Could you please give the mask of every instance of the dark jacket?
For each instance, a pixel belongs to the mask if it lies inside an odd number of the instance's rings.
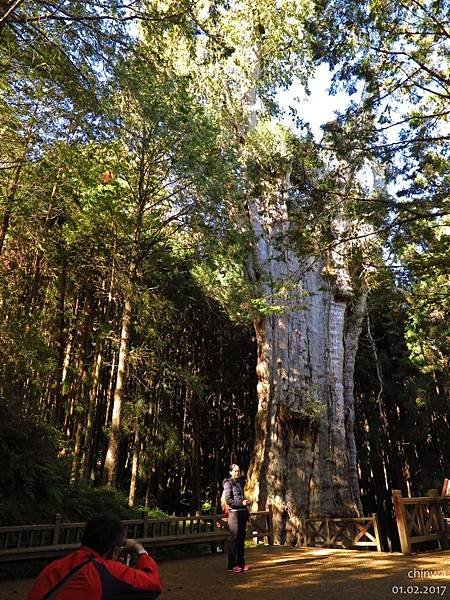
[[[231,477],[224,480],[223,485],[225,500],[230,509],[241,510],[246,510],[246,506],[242,504],[244,497],[243,484],[241,479],[235,480]]]
[[[158,597],[162,588],[158,568],[153,559],[146,554],[139,554],[135,569],[119,561],[105,559],[88,547],[81,547],[80,549],[50,564],[41,572],[28,596],[28,600],[40,600],[77,565],[91,558],[92,560],[83,566],[57,595],[58,600],[130,600],[152,600]]]

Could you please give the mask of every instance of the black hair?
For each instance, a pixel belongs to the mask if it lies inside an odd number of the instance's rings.
[[[125,540],[125,535],[124,528],[119,517],[113,513],[104,512],[96,515],[87,522],[82,539],[82,545],[87,546],[97,552],[102,556],[106,555],[114,548],[123,544]]]

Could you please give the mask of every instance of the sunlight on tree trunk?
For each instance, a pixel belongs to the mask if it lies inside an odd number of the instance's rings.
[[[114,487],[116,482],[121,433],[122,408],[124,388],[126,380],[127,365],[129,349],[129,341],[132,311],[132,301],[131,292],[129,292],[125,299],[123,312],[119,354],[118,359],[117,374],[113,400],[111,428],[104,469],[104,481],[107,486]]]

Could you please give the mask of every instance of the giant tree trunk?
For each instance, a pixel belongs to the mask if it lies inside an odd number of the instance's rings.
[[[290,224],[285,202],[281,196],[269,202],[260,198],[249,203],[249,215],[257,239],[255,273],[268,304],[267,314],[254,322],[258,349],[257,369],[259,406],[256,421],[255,445],[247,485],[247,494],[259,509],[270,503],[274,511],[275,539],[284,543],[288,532],[294,542],[299,517],[307,515],[354,516],[361,512],[353,428],[353,371],[357,345],[365,303],[365,295],[356,297],[341,259],[331,255],[326,263],[310,257],[300,261],[290,248]],[[333,269],[328,267],[331,258]]]
[[[357,477],[355,445],[353,427],[353,373],[357,344],[366,299],[354,291],[339,248],[339,252],[329,250],[323,259],[297,256],[292,247],[296,236],[291,223],[285,190],[290,189],[290,174],[280,172],[280,181],[270,189],[261,184],[253,188],[250,176],[247,185],[247,203],[249,220],[256,240],[253,265],[249,265],[249,276],[258,285],[268,306],[254,322],[257,342],[258,411],[256,418],[255,444],[247,481],[246,495],[252,500],[254,508],[263,509],[267,503],[273,507],[275,540],[282,544],[288,535],[295,544],[299,518],[306,515],[355,516],[362,511]],[[251,68],[254,84],[245,94],[244,107],[247,117],[246,134],[256,130],[258,118],[258,97],[257,86],[262,70],[262,38],[255,32],[254,44],[250,52]],[[343,223],[336,218],[331,225],[337,239],[343,231]]]

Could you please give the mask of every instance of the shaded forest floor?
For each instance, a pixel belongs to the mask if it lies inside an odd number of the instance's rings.
[[[312,548],[304,549],[265,546],[247,550],[246,557],[252,568],[246,574],[231,574],[226,571],[226,560],[222,554],[184,559],[161,561],[160,567],[165,589],[160,600],[190,600],[195,598],[216,600],[269,599],[292,600],[326,598],[330,600],[381,600],[398,596],[415,597],[419,594],[434,597],[450,598],[450,551],[428,553],[406,557],[398,553],[393,554]],[[24,599],[31,586],[32,580],[0,583],[0,600]],[[403,586],[403,593],[393,593],[392,586]],[[447,586],[446,590],[435,590],[436,586]],[[407,586],[414,586],[406,592]]]

